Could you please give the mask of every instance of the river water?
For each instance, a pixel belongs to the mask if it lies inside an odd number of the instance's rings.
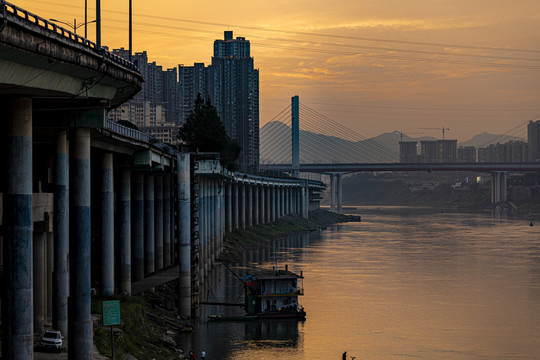
[[[240,309],[232,307],[203,306],[192,336],[184,335],[183,342],[186,349],[205,350],[209,360],[278,359],[340,359],[343,352],[360,359],[540,359],[540,219],[535,227],[528,224],[536,218],[518,217],[492,212],[449,212],[426,208],[380,207],[359,207],[352,213],[362,215],[362,222],[334,225],[321,232],[312,232],[277,240],[265,248],[246,252],[239,263],[230,267],[241,277],[253,264],[266,268],[288,264],[290,270],[304,273],[304,295],[300,301],[308,314],[305,322],[286,321],[218,322],[205,320],[207,315],[241,313]],[[213,272],[201,300],[236,303],[243,301],[241,283],[221,264]]]

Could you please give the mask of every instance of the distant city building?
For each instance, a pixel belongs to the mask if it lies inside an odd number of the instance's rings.
[[[457,159],[459,163],[475,163],[476,161],[476,148],[473,146],[468,146],[464,147],[459,147],[457,150],[458,159]]]
[[[422,159],[423,162],[427,162],[429,163],[433,162],[437,162],[437,141],[433,140],[424,140],[420,142]]]
[[[194,101],[199,93],[205,101],[210,94],[208,88],[208,68],[202,63],[196,63],[192,66],[178,65],[179,83],[179,97],[180,101],[179,112],[180,124],[183,124],[193,109]]]
[[[457,140],[437,140],[437,162],[448,163],[453,163],[457,161]]]
[[[529,149],[529,162],[536,162],[540,161],[540,121],[529,121],[527,128]]]
[[[202,63],[196,63],[192,66],[180,65],[176,68],[165,70],[154,62],[150,62],[146,51],[135,53],[131,58],[145,80],[141,90],[131,101],[110,112],[108,117],[114,120],[124,120],[133,122],[136,126],[159,139],[168,139],[165,141],[176,143],[177,131],[178,126],[182,125],[193,109],[194,101],[199,93],[204,99],[210,98],[217,111],[229,137],[236,140],[241,148],[238,164],[242,170],[258,170],[259,162],[259,70],[254,68],[254,60],[250,54],[250,42],[242,37],[233,38],[233,31],[224,31],[224,39],[214,41],[214,52],[211,65],[207,67]],[[113,50],[114,54],[129,59],[129,54],[124,48]]]
[[[202,63],[196,63],[192,66],[179,65],[178,69],[179,79],[179,93],[180,103],[179,108],[181,123],[187,118],[192,110],[195,99],[199,93],[205,100],[209,96],[217,111],[229,137],[236,140],[242,149],[238,163],[242,170],[258,170],[259,162],[259,70],[254,68],[254,60],[250,55],[250,42],[242,37],[233,38],[233,31],[225,31],[223,40],[214,40],[214,52],[211,65],[207,67]]]
[[[422,162],[431,162],[436,163],[440,162],[449,163],[457,161],[457,140],[425,140],[421,142],[421,158]]]
[[[149,63],[147,51],[135,53],[132,57],[132,61],[138,68],[145,80],[140,91],[132,100],[109,112],[108,117],[115,122],[121,120],[130,121],[142,131],[146,132],[160,140],[172,144],[176,144],[177,132],[178,124],[180,120],[177,69],[175,68],[165,70],[154,62]],[[113,54],[129,59],[129,52],[123,48],[113,50]]]
[[[215,40],[214,45],[214,54],[209,72],[209,90],[212,101],[215,106],[229,136],[237,141],[241,148],[239,163],[240,167],[245,170],[257,170],[259,163],[259,70],[254,68],[254,60],[250,55],[250,42],[242,37],[233,38],[233,31],[224,31],[224,40]]]
[[[478,161],[488,163],[521,163],[526,162],[530,157],[529,153],[530,145],[522,141],[511,141],[503,144],[492,144],[487,147],[478,149]]]
[[[419,161],[417,152],[418,146],[418,142],[416,141],[400,141],[399,144],[400,163],[414,163]]]

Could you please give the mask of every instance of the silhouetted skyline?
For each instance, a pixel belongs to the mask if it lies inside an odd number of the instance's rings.
[[[261,3],[256,5],[238,1],[189,3],[172,1],[148,2],[133,2],[134,20],[133,51],[147,51],[151,59],[167,68],[198,62],[210,63],[213,41],[222,37],[224,29],[251,40],[251,52],[260,70],[260,126],[264,125],[288,105],[291,96],[298,94],[302,102],[368,137],[399,129],[409,136],[441,136],[440,131],[427,129],[450,128],[447,137],[464,141],[485,130],[494,133],[501,133],[540,114],[540,67],[538,39],[540,35],[540,2],[533,0],[510,2],[503,0],[479,1],[428,1],[404,2],[400,0],[351,2],[342,0],[327,2],[314,0],[308,3],[279,1]],[[113,48],[128,47],[128,2],[102,2],[102,44]],[[84,1],[75,3],[65,0],[38,2],[26,0],[14,3],[40,16],[71,22],[76,18],[78,24],[84,22]],[[95,3],[89,2],[88,21],[95,18]],[[95,40],[95,24],[89,24],[89,40]]]

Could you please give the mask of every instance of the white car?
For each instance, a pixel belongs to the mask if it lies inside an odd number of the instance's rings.
[[[56,330],[48,330],[42,335],[41,340],[41,346],[45,348],[52,349],[59,351],[62,349],[63,345],[63,341],[64,337],[62,336],[60,331]]]

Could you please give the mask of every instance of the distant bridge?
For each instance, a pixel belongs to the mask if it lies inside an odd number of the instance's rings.
[[[446,171],[465,171],[484,172],[488,173],[495,172],[523,172],[540,171],[540,163],[354,163],[350,164],[344,163],[334,163],[330,164],[299,164],[299,172],[321,173],[325,174],[340,173],[366,172],[385,171],[417,171],[421,172]],[[260,166],[262,170],[288,172],[292,171],[292,164],[264,164]]]

